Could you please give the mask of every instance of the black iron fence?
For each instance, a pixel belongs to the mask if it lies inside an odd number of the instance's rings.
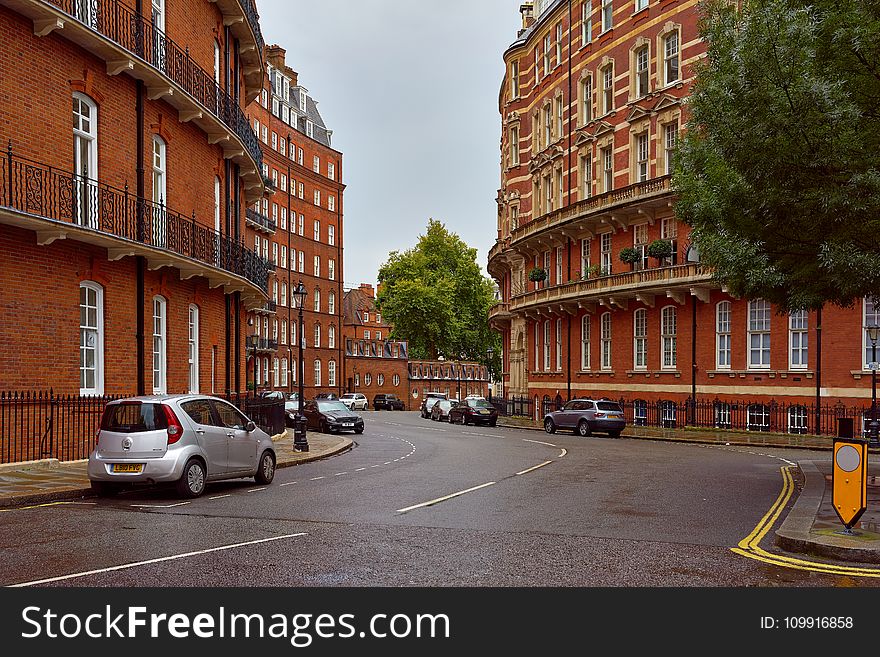
[[[219,233],[196,221],[194,213],[188,216],[167,208],[163,203],[156,203],[130,193],[128,187],[119,189],[92,179],[14,155],[10,143],[5,157],[0,157],[0,205],[25,213],[78,226],[161,249],[244,277],[268,294],[269,264],[241,242]]]
[[[653,400],[617,398],[624,411],[628,425],[665,428],[695,427],[747,431],[834,436],[838,431],[838,419],[851,419],[856,437],[867,437],[871,413],[871,406],[848,406],[840,402],[819,405],[773,401],[731,401],[715,399]],[[519,397],[504,398],[494,397],[491,401],[500,414],[511,417],[534,418],[535,398]],[[546,396],[537,400],[541,416],[564,407],[563,398]]]
[[[244,112],[239,103],[220,87],[215,78],[195,62],[190,55],[188,48],[184,49],[174,42],[155,24],[118,0],[44,0],[67,14],[74,19],[114,42],[172,80],[235,133],[244,144],[257,165],[257,170],[262,171],[262,153],[257,139]],[[255,11],[248,5],[250,0],[240,0],[258,40],[262,40]]]
[[[52,458],[67,461],[86,459],[93,450],[102,415],[107,402],[124,397],[119,395],[94,396],[58,395],[50,392],[0,392],[0,463],[14,463]],[[285,432],[284,400],[263,398],[242,394],[221,396],[231,402],[271,436]]]

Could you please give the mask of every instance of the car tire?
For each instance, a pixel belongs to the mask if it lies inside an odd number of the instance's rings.
[[[358,428],[354,428],[356,429],[354,430],[356,434],[361,434],[364,432],[364,428],[362,427]]]
[[[583,419],[578,422],[577,428],[577,433],[582,437],[589,437],[591,434],[590,426],[588,421]]]
[[[259,463],[257,472],[254,477],[257,484],[266,485],[270,484],[274,478],[276,466],[275,458],[269,450],[265,450],[261,456]]]
[[[120,492],[121,488],[119,484],[109,482],[97,481],[90,481],[91,490],[99,497],[112,497],[116,495]]]
[[[463,415],[462,416],[462,424],[465,425],[469,425],[470,423],[470,422],[467,416]]]
[[[488,426],[492,427],[496,427],[497,421],[490,421],[488,424]]]
[[[206,481],[206,472],[204,464],[198,459],[193,458],[188,461],[185,466],[181,477],[176,484],[176,490],[181,497],[190,498],[196,498],[204,493]]]
[[[555,424],[551,418],[547,418],[544,422],[544,428],[545,432],[549,434],[553,434],[556,432],[556,428]]]

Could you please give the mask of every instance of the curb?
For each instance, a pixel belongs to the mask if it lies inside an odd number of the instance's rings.
[[[785,551],[802,553],[844,561],[876,564],[878,560],[878,549],[855,546],[851,540],[843,536],[821,536],[811,533],[812,526],[824,497],[826,486],[825,476],[819,470],[814,461],[799,461],[798,466],[805,478],[804,486],[781,526],[776,531],[775,544]]]

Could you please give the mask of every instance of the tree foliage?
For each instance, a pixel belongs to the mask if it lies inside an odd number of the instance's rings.
[[[409,340],[411,357],[420,358],[466,359],[485,362],[488,347],[494,349],[493,368],[497,365],[500,348],[498,337],[488,326],[488,312],[494,301],[494,286],[491,280],[483,276],[476,261],[477,250],[470,247],[438,221],[430,219],[425,234],[420,236],[416,246],[402,253],[393,251],[378,272],[380,288],[376,304],[386,319],[394,325],[393,338]]]
[[[702,258],[735,295],[751,298],[762,297],[787,310],[821,307],[826,301],[848,307],[856,298],[880,293],[880,4],[875,0],[745,0],[739,8],[725,0],[711,0],[702,6],[701,32],[708,45],[708,57],[700,63],[692,95],[687,102],[691,117],[675,158],[673,184],[679,195],[676,212],[690,226]]]

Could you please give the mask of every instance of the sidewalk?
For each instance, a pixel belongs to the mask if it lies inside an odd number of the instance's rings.
[[[61,463],[54,459],[33,462],[0,465],[0,507],[47,503],[62,500],[73,500],[93,496],[87,474],[87,460]],[[276,450],[276,468],[283,468],[321,459],[346,451],[352,447],[353,441],[349,438],[340,435],[308,433],[309,449],[308,453],[294,450],[292,429],[285,433],[273,437]]]

